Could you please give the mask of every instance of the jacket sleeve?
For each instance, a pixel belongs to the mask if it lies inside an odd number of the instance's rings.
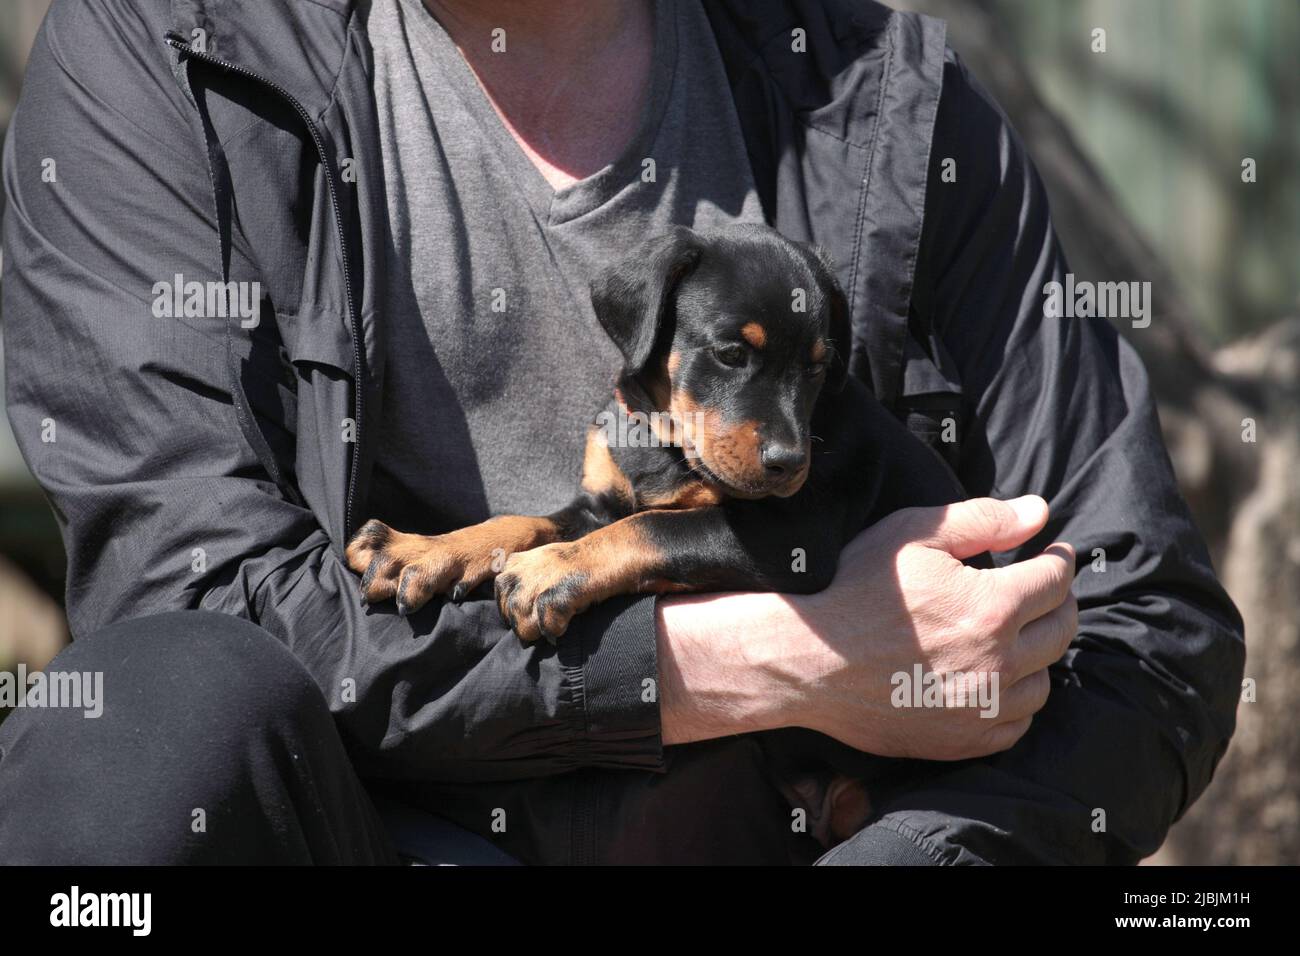
[[[287,644],[323,690],[362,774],[448,780],[508,779],[557,773],[580,766],[661,768],[657,699],[644,682],[656,676],[653,600],[617,600],[585,617],[558,647],[525,647],[502,626],[491,602],[434,603],[406,620],[386,608],[362,609],[357,581],[310,510],[285,499],[243,439],[232,403],[224,319],[157,317],[154,286],[175,276],[219,280],[212,189],[191,106],[172,74],[157,5],[57,0],[33,48],[21,101],[6,142],[3,301],[7,410],[18,444],[59,518],[68,556],[68,611],[74,636],[87,636],[108,623],[164,610],[201,607],[247,617]],[[271,442],[293,447],[297,373],[287,362],[259,359],[243,371],[257,380],[255,411]],[[269,321],[253,334],[275,334]]]
[[[891,805],[888,824],[953,860],[968,851],[981,858],[1066,862],[1126,862],[1154,852],[1170,827],[1207,786],[1233,732],[1244,664],[1243,628],[1239,615],[1215,577],[1207,551],[1177,488],[1143,366],[1133,350],[1104,318],[1045,318],[1044,287],[1068,271],[1049,217],[1046,195],[1022,145],[997,107],[950,53],[937,117],[914,310],[934,328],[933,352],[960,382],[965,415],[958,472],[969,495],[1007,498],[1034,492],[1049,500],[1052,519],[1043,534],[999,563],[1027,558],[1055,539],[1070,542],[1079,554],[1074,590],[1080,609],[1077,639],[1052,673],[1051,698],[1019,745],[1000,756],[950,770]],[[955,159],[956,182],[942,180],[943,160]],[[1124,282],[1137,276],[1103,276]]]

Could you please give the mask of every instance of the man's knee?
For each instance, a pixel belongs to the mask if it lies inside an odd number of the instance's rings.
[[[76,862],[81,848],[86,860],[131,859],[135,848],[147,845],[153,858],[183,856],[187,843],[207,829],[209,816],[235,812],[262,776],[287,742],[320,738],[334,731],[324,698],[304,669],[277,640],[248,621],[208,612],[171,612],[119,623],[74,642],[45,669],[46,700],[13,713],[0,730],[0,813],[0,844],[8,858],[47,852],[63,857],[55,862]],[[54,687],[81,688],[80,700],[52,699]]]
[[[312,716],[326,710],[318,688],[286,648],[261,628],[243,619],[206,611],[180,611],[157,614],[117,623],[72,642],[46,669],[46,686],[80,687],[82,698],[91,698],[89,707],[49,708],[51,716],[130,723],[161,736],[197,722],[219,724],[227,734],[281,720]]]

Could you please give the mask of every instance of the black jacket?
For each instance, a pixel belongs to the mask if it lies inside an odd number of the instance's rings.
[[[363,775],[443,785],[447,812],[488,833],[494,806],[518,808],[506,842],[520,856],[552,859],[677,858],[693,850],[754,859],[768,847],[743,818],[750,755],[743,740],[663,749],[656,701],[643,682],[656,675],[651,598],[613,601],[582,618],[557,650],[508,640],[489,602],[432,606],[409,620],[363,607],[340,550],[366,509],[383,377],[384,194],[363,22],[350,0],[56,0],[36,43],[5,154],[3,309],[9,415],[22,452],[56,508],[69,554],[68,608],[74,635],[145,612],[200,606],[249,618],[283,641],[318,679]],[[945,453],[971,495],[1044,494],[1053,523],[1023,554],[1059,537],[1078,548],[1079,637],[1054,673],[1052,698],[1017,747],[990,760],[935,766],[886,801],[885,816],[944,859],[1128,861],[1150,852],[1206,784],[1231,735],[1243,663],[1242,630],[1175,487],[1143,370],[1134,353],[1103,320],[1044,320],[1041,289],[1066,271],[1039,181],[1005,119],[945,46],[942,23],[863,2],[706,0],[768,220],[788,235],[828,249],[851,299],[854,371],[919,434]],[[261,323],[249,331],[235,318],[156,316],[157,287],[177,277],[260,282]],[[664,848],[645,808],[686,808],[726,814]],[[960,443],[937,440],[946,416],[957,420]],[[944,158],[955,159],[956,184],[939,178]],[[794,29],[806,30],[807,53],[793,49]],[[1095,809],[1106,810],[1106,831],[1094,832]]]

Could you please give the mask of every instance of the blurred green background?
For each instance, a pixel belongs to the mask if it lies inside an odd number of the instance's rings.
[[[1004,0],[994,5],[1008,29],[1006,40],[1036,81],[1043,96],[1076,133],[1081,144],[1119,196],[1124,209],[1149,238],[1189,294],[1205,333],[1215,345],[1264,327],[1279,316],[1295,313],[1300,293],[1300,113],[1300,3],[1287,0]],[[1253,188],[1241,189],[1241,158],[1255,158],[1259,177]],[[1091,52],[1091,29],[1106,28],[1107,52]]]

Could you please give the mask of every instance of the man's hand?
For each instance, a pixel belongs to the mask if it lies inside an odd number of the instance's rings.
[[[660,600],[659,605],[661,701],[665,745],[785,726],[801,726],[821,731],[867,753],[948,761],[979,756],[1010,748],[1026,731],[1050,690],[1046,667],[1060,658],[1076,632],[1077,604],[1070,593],[1075,554],[1068,544],[1055,544],[1039,556],[1004,568],[983,571],[962,565],[961,560],[983,552],[1010,550],[1036,535],[1048,518],[1043,499],[1031,496],[1008,502],[980,498],[941,508],[915,508],[898,512],[860,534],[842,553],[838,575],[830,587],[816,595],[734,594]],[[893,674],[911,674],[918,663],[925,672],[998,674],[998,713],[989,719],[976,707],[895,707],[891,702]]]

